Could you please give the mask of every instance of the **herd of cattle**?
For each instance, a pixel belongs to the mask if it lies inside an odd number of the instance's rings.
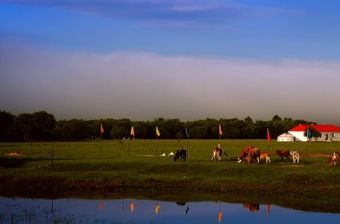
[[[258,148],[253,146],[248,146],[243,148],[237,159],[237,163],[261,163],[259,162],[271,163],[270,152],[262,151]],[[281,158],[281,161],[285,160],[291,160],[294,164],[298,164],[300,161],[300,155],[299,151],[281,150],[276,150],[276,154]],[[228,156],[227,152],[226,154],[218,144],[218,147],[213,148],[211,160],[221,160],[223,155]],[[328,162],[329,166],[336,166],[340,164],[340,152],[335,152],[330,154]],[[186,161],[187,155],[187,151],[184,149],[178,149],[174,155],[174,161]]]

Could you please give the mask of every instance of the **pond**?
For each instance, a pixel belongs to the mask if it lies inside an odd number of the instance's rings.
[[[272,205],[265,205],[246,203],[240,204],[220,202],[211,202],[207,201],[197,202],[176,202],[145,200],[128,199],[110,200],[66,199],[49,200],[43,199],[4,198],[0,196],[0,224],[47,224],[51,223],[66,224],[72,224],[79,223],[86,224],[91,223],[110,224],[159,223],[174,223],[178,224],[183,223],[253,223],[273,223],[277,224],[284,223],[304,223],[313,224],[311,223],[333,224],[340,223],[340,214],[328,213],[307,212],[290,209]]]

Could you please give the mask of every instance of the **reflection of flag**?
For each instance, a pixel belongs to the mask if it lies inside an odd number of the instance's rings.
[[[218,132],[219,136],[222,136],[223,134],[221,125],[219,123],[219,127]]]
[[[221,223],[222,221],[222,211],[219,211],[218,216],[218,222]]]
[[[185,128],[185,130],[187,138],[190,138],[190,136],[187,128]]]
[[[104,129],[102,123],[100,126],[100,133],[103,134],[104,134]]]
[[[187,206],[185,213],[186,216],[189,210],[189,206]]]
[[[131,202],[130,203],[130,212],[133,213],[135,208],[135,205],[133,201]]]
[[[269,128],[267,128],[267,141],[271,141],[271,136],[270,135]]]
[[[156,136],[159,137],[160,135],[160,133],[158,127],[156,125],[155,133],[156,131]]]
[[[105,207],[104,203],[101,201],[100,200],[98,207],[100,209],[104,209]]]
[[[155,207],[155,214],[157,215],[159,213],[160,209],[160,205],[158,203]]]
[[[131,126],[130,136],[131,136],[135,137],[135,133],[134,128],[135,127]]]
[[[270,212],[271,205],[269,204],[267,204],[266,207],[266,212],[267,216],[269,216]]]

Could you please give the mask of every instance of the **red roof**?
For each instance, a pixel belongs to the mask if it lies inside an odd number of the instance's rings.
[[[310,125],[300,124],[289,131],[302,131],[304,132],[307,128],[311,127],[315,129],[317,131],[321,133],[322,132],[327,132],[340,133],[340,128],[334,125],[318,125],[314,124]]]

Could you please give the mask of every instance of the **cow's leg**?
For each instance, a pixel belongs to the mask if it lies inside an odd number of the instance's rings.
[[[211,158],[212,161],[215,157],[216,159],[216,153],[214,151],[213,154]]]

